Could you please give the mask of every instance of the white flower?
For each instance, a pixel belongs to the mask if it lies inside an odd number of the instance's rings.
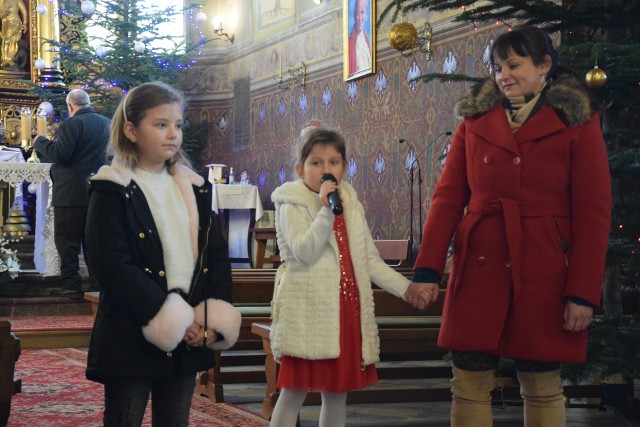
[[[17,255],[17,251],[12,249],[8,248],[9,241],[5,237],[0,237],[0,276],[4,276],[7,272],[11,280],[15,279],[21,272],[20,265]]]

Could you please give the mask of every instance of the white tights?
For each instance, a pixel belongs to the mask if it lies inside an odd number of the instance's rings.
[[[270,427],[295,427],[300,410],[307,394],[307,391],[298,391],[287,389],[282,389],[279,396],[272,415],[270,423]],[[346,401],[347,393],[335,393],[321,392],[322,404],[320,412],[319,427],[344,427],[346,420]]]

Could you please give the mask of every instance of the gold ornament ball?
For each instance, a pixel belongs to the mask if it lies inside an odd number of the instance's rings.
[[[394,48],[401,51],[414,47],[417,43],[418,35],[417,31],[414,25],[407,22],[399,23],[392,26],[389,33],[389,43]]]
[[[594,68],[587,72],[585,78],[587,85],[593,88],[598,88],[603,87],[607,80],[607,75],[603,70],[598,68],[596,65]]]

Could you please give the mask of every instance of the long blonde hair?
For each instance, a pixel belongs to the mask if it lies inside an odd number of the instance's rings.
[[[184,99],[181,93],[166,83],[156,81],[142,84],[130,90],[128,94],[124,96],[117,108],[112,119],[110,143],[114,153],[114,163],[130,168],[136,167],[138,163],[138,154],[136,146],[126,135],[124,131],[124,125],[128,122],[137,127],[145,115],[146,111],[163,104],[180,103],[184,108]],[[174,165],[180,164],[192,167],[186,154],[181,148],[174,156],[166,161],[167,170],[171,173]]]

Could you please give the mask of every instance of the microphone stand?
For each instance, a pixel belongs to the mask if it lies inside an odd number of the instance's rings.
[[[414,250],[414,238],[413,240],[414,233],[413,226],[414,222],[413,219],[414,207],[413,203],[414,173],[414,165],[417,159],[413,159],[409,172],[410,199],[410,225],[409,246],[409,265],[413,268],[414,258],[413,260]]]
[[[453,133],[448,130],[437,135],[414,159],[411,164],[409,173],[410,193],[410,235],[409,239],[410,255],[410,265],[413,266],[414,241],[413,222],[414,211],[413,198],[414,176],[414,169],[417,165],[418,175],[418,184],[419,220],[420,234],[419,232],[420,239],[419,243],[421,244],[423,236],[422,211],[422,177],[421,168],[418,160],[422,154],[424,154],[441,136],[445,135],[449,136]],[[404,142],[404,139],[399,141]]]

